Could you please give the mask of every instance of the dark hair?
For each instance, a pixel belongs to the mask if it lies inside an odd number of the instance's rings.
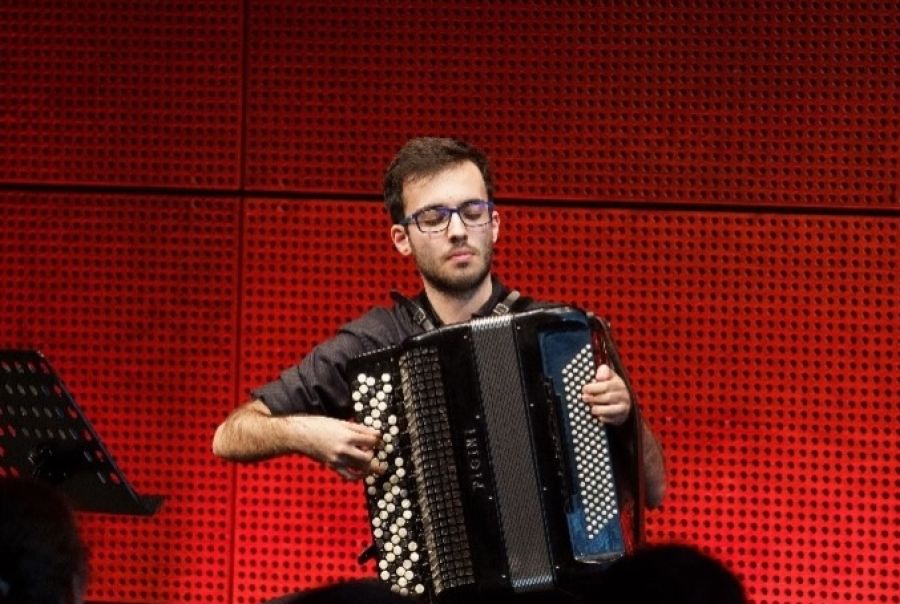
[[[644,548],[612,564],[604,574],[597,589],[598,600],[606,604],[630,604],[637,603],[670,604],[747,604],[746,596],[739,580],[732,572],[717,560],[691,546],[671,544]]]
[[[13,602],[25,604],[40,604],[79,601],[86,584],[87,572],[87,555],[78,531],[74,513],[65,499],[49,486],[28,480],[0,477],[0,582],[0,603]]]
[[[489,200],[494,198],[494,185],[487,156],[480,150],[464,141],[449,138],[421,137],[409,140],[396,154],[386,172],[383,183],[384,204],[394,224],[398,224],[404,217],[403,188],[407,181],[433,176],[450,167],[469,160],[478,167],[484,180]]]

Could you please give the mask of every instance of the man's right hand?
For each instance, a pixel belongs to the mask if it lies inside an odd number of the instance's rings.
[[[300,440],[304,441],[305,454],[323,463],[348,479],[357,480],[369,474],[379,474],[385,471],[375,455],[375,450],[381,440],[380,433],[366,426],[325,416],[303,415],[288,418],[302,435]]]
[[[261,400],[249,402],[235,409],[217,429],[213,442],[213,452],[217,456],[236,461],[258,461],[296,452],[321,462],[348,479],[358,479],[370,473],[381,473],[384,469],[376,457],[375,450],[380,442],[380,433],[363,425],[324,416],[300,414],[275,417]]]

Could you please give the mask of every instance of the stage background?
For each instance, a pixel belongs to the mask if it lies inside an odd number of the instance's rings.
[[[212,458],[212,430],[253,386],[273,378],[336,328],[374,304],[389,304],[388,288],[416,291],[417,274],[392,251],[379,196],[381,174],[394,151],[411,135],[461,136],[487,149],[495,162],[502,227],[496,269],[508,284],[537,297],[581,304],[611,319],[646,415],[665,446],[670,484],[665,505],[649,515],[649,540],[696,544],[736,570],[756,604],[895,602],[900,591],[900,401],[898,395],[898,249],[900,245],[900,10],[894,2],[764,1],[643,2],[498,2],[92,1],[19,0],[0,4],[0,347],[39,347],[58,369],[138,492],[166,496],[162,511],[149,519],[79,514],[91,553],[90,599],[99,602],[252,602],[298,589],[371,574],[354,562],[367,537],[360,488],[296,458],[239,467]]]

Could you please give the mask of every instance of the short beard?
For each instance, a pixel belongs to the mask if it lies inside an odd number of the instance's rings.
[[[483,268],[475,275],[465,275],[453,278],[448,278],[442,275],[436,270],[431,270],[431,266],[419,266],[419,270],[424,280],[437,290],[447,295],[455,297],[462,297],[473,291],[489,277],[491,270],[493,251],[491,246],[485,251]]]

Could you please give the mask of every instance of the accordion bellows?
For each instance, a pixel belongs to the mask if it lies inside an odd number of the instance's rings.
[[[385,474],[366,478],[366,491],[380,577],[396,592],[445,600],[465,599],[468,594],[519,593],[565,589],[567,585],[599,571],[603,564],[624,554],[623,531],[606,427],[591,416],[581,397],[582,386],[593,378],[596,366],[591,326],[584,312],[571,308],[563,307],[477,319],[414,336],[395,348],[370,353],[353,360],[348,367],[356,419],[382,432],[383,441],[376,455],[388,466]]]

